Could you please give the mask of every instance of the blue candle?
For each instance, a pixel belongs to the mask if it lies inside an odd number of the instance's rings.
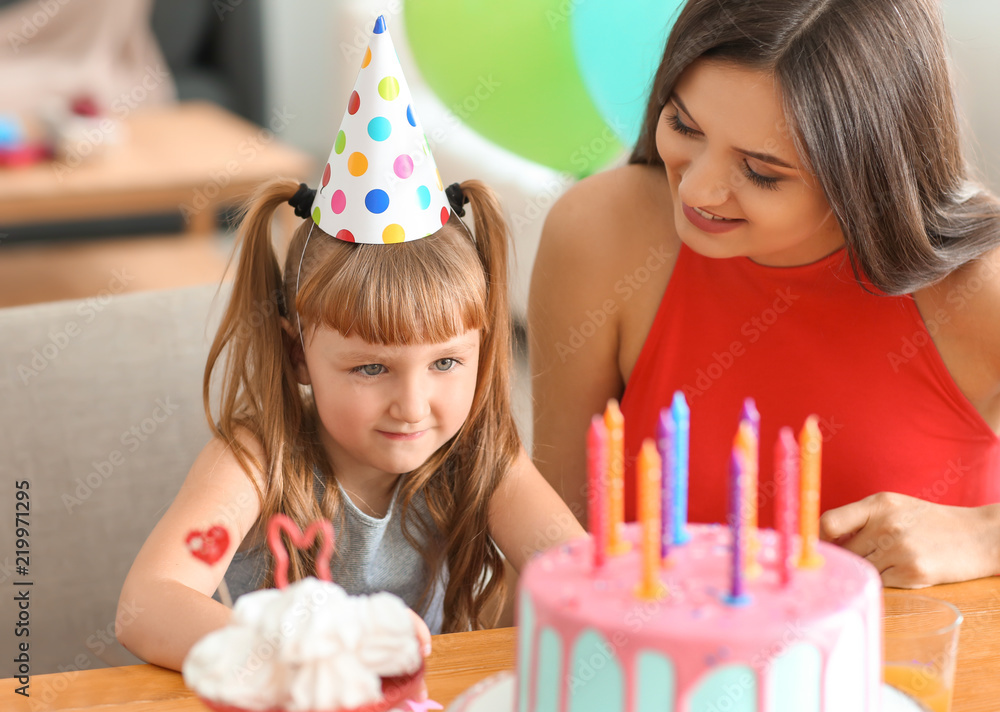
[[[673,543],[678,545],[686,543],[691,539],[686,529],[688,509],[689,436],[690,430],[690,410],[682,392],[676,391],[671,406],[671,415],[674,425],[675,451],[672,459],[674,492],[672,524],[673,528]]]
[[[675,473],[673,462],[675,446],[675,425],[669,409],[663,408],[660,412],[657,430],[657,444],[661,459],[661,558],[665,560],[669,556],[674,534],[672,522],[674,515],[673,500],[675,485],[674,481]]]

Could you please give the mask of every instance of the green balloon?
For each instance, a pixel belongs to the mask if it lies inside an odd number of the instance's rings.
[[[594,172],[619,155],[623,148],[614,131],[606,124],[588,94],[575,62],[571,34],[570,11],[573,4],[560,0],[406,0],[404,19],[408,39],[421,74],[445,105],[466,124],[495,143],[519,155],[555,169],[581,177]]]

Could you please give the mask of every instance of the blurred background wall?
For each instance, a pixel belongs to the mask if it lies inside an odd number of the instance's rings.
[[[268,52],[266,93],[271,103],[290,106],[303,117],[289,126],[284,135],[288,141],[314,154],[319,161],[325,160],[345,106],[349,89],[325,93],[315,91],[317,77],[327,71],[338,74],[338,64],[347,60],[351,83],[356,69],[352,56],[346,57],[344,43],[351,47],[357,27],[344,27],[341,17],[366,18],[385,11],[391,22],[398,14],[403,0],[262,0],[264,6],[266,47]],[[962,109],[968,122],[967,140],[975,163],[995,192],[1000,192],[1000,41],[1000,3],[996,0],[941,0],[949,36]],[[411,82],[417,78],[418,69],[403,66],[410,71]],[[398,45],[401,31],[394,29],[394,38]]]

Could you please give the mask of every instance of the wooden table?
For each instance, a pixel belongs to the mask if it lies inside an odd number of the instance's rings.
[[[310,183],[316,180],[312,158],[278,140],[273,132],[294,121],[295,116],[277,111],[270,118],[271,127],[258,127],[210,103],[192,102],[135,111],[122,120],[125,137],[123,143],[103,156],[77,163],[69,158],[18,169],[0,169],[0,227],[11,228],[19,224],[162,213],[179,211],[186,217],[189,232],[208,233],[214,230],[217,209],[246,197],[260,182],[276,176],[285,176]]]
[[[103,300],[113,295],[142,291],[177,288],[210,283],[218,284],[224,276],[231,246],[218,239],[191,239],[182,234],[121,239],[85,240],[39,244],[17,244],[5,246],[0,251],[0,308],[53,301],[94,297]]]
[[[125,667],[37,676],[31,679],[31,699],[26,699],[12,693],[17,681],[10,679],[0,681],[0,708],[14,712],[202,712],[206,710],[185,686],[180,674],[150,665]],[[965,614],[960,640],[958,668],[953,712],[997,712],[1000,708],[1000,675],[995,674],[1000,660],[1000,578],[982,580],[933,588],[918,592],[954,602]],[[435,636],[434,652],[427,662],[427,683],[431,697],[447,706],[456,696],[479,680],[500,671],[514,668],[516,629],[508,628],[488,631]]]

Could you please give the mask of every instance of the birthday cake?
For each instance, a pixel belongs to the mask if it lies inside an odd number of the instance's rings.
[[[633,544],[631,553],[609,558],[598,571],[593,566],[593,543],[590,537],[536,556],[522,574],[519,597],[516,709],[520,712],[644,712],[648,710],[687,712],[831,712],[877,710],[881,671],[881,584],[876,570],[865,561],[837,547],[819,543],[819,552],[825,559],[822,568],[797,570],[787,585],[782,584],[776,565],[779,537],[771,530],[759,530],[761,574],[746,584],[746,605],[728,604],[732,538],[728,527],[717,525],[688,525],[691,541],[672,550],[670,566],[660,574],[667,591],[657,600],[644,600],[635,594],[639,581],[639,525],[625,525],[625,539]]]
[[[726,526],[687,524],[687,410],[677,398],[661,415],[656,443],[647,439],[637,462],[638,524],[622,523],[622,419],[613,401],[604,418],[594,417],[588,437],[588,479],[591,536],[536,556],[522,574],[519,595],[518,659],[514,708],[519,712],[872,712],[881,711],[881,582],[877,570],[864,559],[818,539],[821,436],[814,417],[807,418],[798,445],[789,428],[783,428],[776,447],[777,531],[757,527],[759,414],[748,398],[734,442],[730,475],[729,513]]]

